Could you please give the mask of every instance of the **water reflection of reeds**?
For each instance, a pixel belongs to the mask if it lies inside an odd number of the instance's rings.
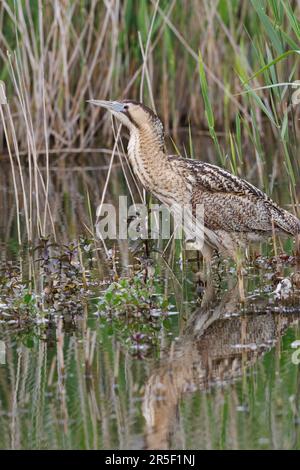
[[[54,326],[36,331],[37,337],[32,336],[26,339],[27,345],[7,330],[3,337],[7,348],[7,364],[0,367],[0,402],[1,448],[86,448],[135,448],[147,446],[153,448],[279,448],[299,448],[299,368],[292,364],[290,343],[299,332],[298,313],[264,313],[261,305],[258,312],[251,311],[242,313],[235,306],[234,297],[225,296],[218,301],[214,299],[194,312],[176,342],[166,342],[158,363],[133,359],[113,336],[108,335],[105,328],[96,328],[95,320],[89,320],[87,314],[70,327],[61,320]]]

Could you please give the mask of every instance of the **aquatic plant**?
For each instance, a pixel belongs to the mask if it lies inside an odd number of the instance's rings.
[[[162,328],[168,326],[167,318],[174,313],[174,306],[170,302],[161,292],[161,287],[159,279],[145,279],[142,273],[138,273],[129,278],[123,278],[110,284],[97,301],[97,315],[104,325],[108,320],[119,338],[132,352],[143,356],[147,350],[157,344]]]
[[[90,253],[91,246],[87,240],[83,239],[62,246],[52,242],[48,239],[42,239],[41,244],[26,252],[28,265],[24,268],[22,256],[26,259],[26,254],[22,254],[19,262],[2,262],[0,269],[0,297],[1,301],[0,314],[2,320],[25,323],[29,321],[37,322],[61,315],[77,315],[83,313],[84,305],[91,289],[99,283],[90,277],[91,261]],[[83,258],[80,254],[82,249],[87,253],[84,267]]]

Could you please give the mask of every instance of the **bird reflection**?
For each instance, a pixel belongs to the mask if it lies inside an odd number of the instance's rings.
[[[274,346],[292,322],[298,322],[300,314],[290,314],[276,313],[264,303],[255,306],[255,311],[249,311],[245,305],[242,312],[239,302],[238,288],[237,285],[217,301],[212,287],[206,291],[200,307],[192,316],[180,338],[173,344],[152,373],[146,384],[143,405],[143,414],[146,421],[145,440],[145,446],[149,449],[169,449],[178,421],[179,402],[183,395],[195,391],[208,390],[213,387],[223,387],[241,377],[247,368],[252,365]]]

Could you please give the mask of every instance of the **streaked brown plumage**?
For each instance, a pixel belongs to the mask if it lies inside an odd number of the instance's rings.
[[[160,359],[160,363],[156,364],[146,382],[142,408],[146,423],[146,447],[152,449],[162,449],[173,448],[171,439],[178,424],[178,411],[179,403],[185,395],[192,393],[197,394],[201,391],[214,389],[215,403],[224,399],[224,387],[233,383],[246,373],[247,369],[262,360],[263,356],[277,343],[290,325],[294,323],[299,324],[300,320],[300,313],[269,311],[269,299],[255,303],[251,299],[251,305],[247,305],[247,315],[242,314],[238,297],[238,291],[237,286],[226,292],[220,300],[210,283],[206,291],[200,307],[191,314],[186,325],[180,335],[170,348],[165,350]]]
[[[204,204],[205,241],[206,245],[233,254],[237,245],[245,244],[251,241],[262,240],[272,235],[273,232],[294,236],[300,233],[300,221],[293,215],[280,207],[263,192],[246,181],[232,174],[217,166],[198,161],[165,154],[163,128],[161,121],[151,110],[142,104],[131,100],[114,102],[91,100],[92,103],[103,107],[111,111],[130,131],[130,137],[128,147],[128,154],[132,167],[145,189],[151,192],[164,204],[171,206],[175,203],[183,206],[191,203],[195,209],[196,204]]]

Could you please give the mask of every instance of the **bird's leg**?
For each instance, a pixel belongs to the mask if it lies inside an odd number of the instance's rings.
[[[238,274],[238,288],[241,302],[245,302],[245,297],[244,282],[244,278],[243,274],[239,273]]]
[[[204,257],[202,253],[198,250],[197,249],[196,256],[197,268],[198,270],[196,274],[196,288],[197,294],[202,300],[202,298],[204,294],[206,285],[204,271],[205,267],[204,266]],[[203,262],[202,264],[203,270],[202,272],[201,268],[201,257]]]
[[[200,265],[200,253],[198,249],[197,251],[197,264],[198,270],[199,272],[201,268]]]
[[[211,284],[212,278],[211,262],[213,251],[208,244],[204,244],[201,249],[202,259],[203,261],[202,266],[202,270],[200,263],[200,250],[197,251],[197,258],[198,272],[196,273],[197,279],[197,291],[202,298],[205,289],[207,285]]]
[[[212,262],[213,250],[208,244],[204,243],[202,250],[203,260],[203,270],[206,282],[207,283],[211,282],[212,274]]]
[[[236,263],[237,274],[238,282],[238,289],[241,302],[245,302],[245,298],[244,279],[245,270],[243,266],[244,258],[244,256],[240,247],[236,249],[234,258]]]

